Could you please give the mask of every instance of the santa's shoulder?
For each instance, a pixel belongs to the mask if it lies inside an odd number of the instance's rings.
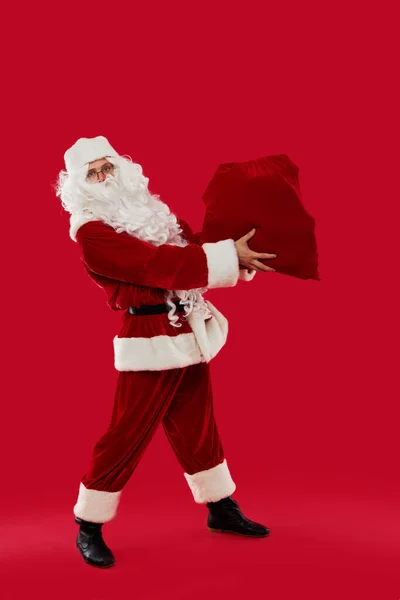
[[[69,232],[70,236],[73,241],[77,242],[77,236],[80,236],[86,234],[90,231],[101,230],[104,228],[109,228],[109,226],[100,219],[92,214],[83,212],[70,216],[70,228]]]

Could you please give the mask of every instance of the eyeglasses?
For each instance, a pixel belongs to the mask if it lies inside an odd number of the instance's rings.
[[[101,173],[105,176],[113,172],[114,167],[115,166],[110,163],[105,163],[100,170],[91,169],[87,174],[86,179],[90,181],[99,180],[99,178],[98,174]]]

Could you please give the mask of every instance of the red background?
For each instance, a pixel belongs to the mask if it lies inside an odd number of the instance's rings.
[[[250,1],[241,3],[144,3],[56,5],[42,12],[37,4],[8,4],[2,70],[5,93],[2,184],[3,357],[1,561],[1,598],[165,598],[380,599],[399,598],[399,445],[397,296],[398,264],[398,144],[394,16],[391,4],[340,3],[270,3]],[[151,189],[197,231],[203,220],[202,194],[219,163],[286,152],[300,168],[300,183],[306,208],[316,219],[321,281],[304,281],[274,273],[258,274],[253,282],[206,294],[229,319],[229,342],[212,363],[216,413],[228,463],[237,486],[235,497],[246,515],[271,527],[269,539],[256,540],[207,532],[205,507],[196,505],[163,433],[159,431],[123,493],[118,517],[105,528],[105,538],[116,554],[117,566],[107,572],[85,566],[74,546],[77,528],[71,512],[93,445],[108,423],[116,380],[112,343],[122,315],[111,313],[100,290],[87,278],[68,232],[68,219],[52,189],[66,149],[82,136],[105,135],[116,149],[142,165]]]

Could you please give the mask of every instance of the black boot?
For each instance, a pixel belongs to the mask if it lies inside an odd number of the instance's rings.
[[[107,546],[103,539],[101,530],[103,523],[98,523],[88,522],[75,516],[75,522],[80,525],[79,533],[76,539],[76,544],[85,562],[91,565],[104,568],[113,566],[116,562],[112,552]]]
[[[266,537],[271,532],[268,528],[245,517],[240,510],[237,502],[229,496],[216,502],[208,502],[206,505],[209,510],[208,521],[207,523],[209,531],[233,533],[255,537]]]

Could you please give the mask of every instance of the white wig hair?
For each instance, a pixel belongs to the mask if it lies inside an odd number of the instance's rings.
[[[91,183],[86,180],[88,164],[71,173],[64,170],[60,171],[55,187],[56,195],[60,198],[62,206],[73,218],[86,215],[98,218],[115,229],[118,233],[123,232],[155,245],[169,244],[184,247],[189,242],[181,235],[182,231],[176,217],[158,195],[150,193],[148,186],[149,179],[144,176],[141,165],[132,161],[131,157],[126,156],[104,157],[114,166],[113,175],[107,175],[103,182]],[[200,312],[204,318],[212,316],[202,296],[208,288],[199,288],[190,290],[166,290],[165,301],[171,308],[168,314],[171,324],[176,327],[181,327],[182,323],[177,323],[179,316],[175,315],[176,307],[172,300],[175,296],[180,299],[180,304],[184,304],[185,318],[192,312]]]

